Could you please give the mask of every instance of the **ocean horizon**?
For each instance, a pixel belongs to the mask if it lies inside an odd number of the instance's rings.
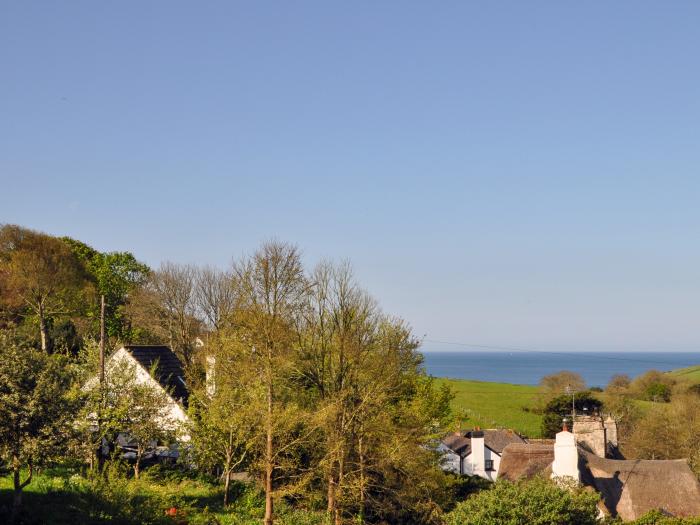
[[[563,352],[505,351],[423,351],[424,365],[427,372],[436,377],[441,377],[531,385],[537,385],[543,376],[563,370],[568,370],[579,373],[584,379],[589,387],[595,386],[604,387],[614,374],[626,374],[633,378],[651,369],[666,371],[700,364],[700,352],[655,352],[651,351],[639,352]]]

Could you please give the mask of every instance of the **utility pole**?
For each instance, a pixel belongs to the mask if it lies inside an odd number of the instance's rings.
[[[100,385],[101,389],[104,385],[105,379],[105,300],[104,293],[101,297],[100,320],[100,332],[99,355],[99,364],[100,368],[99,375]]]
[[[575,419],[575,390],[570,386],[572,385],[567,385],[565,390],[568,395],[569,392],[572,396],[572,413],[571,411],[572,417],[572,429],[573,427],[573,423]]]

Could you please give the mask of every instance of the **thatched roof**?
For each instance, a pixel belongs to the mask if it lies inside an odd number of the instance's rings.
[[[583,483],[591,486],[601,493],[605,507],[611,515],[618,516],[625,521],[637,519],[650,510],[656,509],[673,516],[700,516],[700,484],[688,464],[686,460],[620,460],[601,458],[585,451],[579,450],[580,466]]]
[[[554,459],[554,449],[552,444],[512,443],[508,445],[504,448],[499,467],[498,474],[498,479],[503,479],[511,481],[530,478],[538,474],[543,473],[549,468]]]
[[[524,443],[525,441],[522,437],[512,430],[498,429],[488,429],[486,430],[476,430],[464,432],[458,432],[450,434],[443,439],[442,443],[451,450],[460,456],[464,457],[471,453],[471,440],[472,434],[477,432],[483,434],[485,446],[497,454],[501,455],[506,446],[512,443]]]
[[[605,510],[613,516],[618,516],[625,521],[635,520],[655,508],[671,516],[700,516],[700,484],[685,460],[625,460],[602,458],[578,446],[581,482],[600,493]],[[510,444],[504,449],[498,472],[498,479],[513,481],[530,478],[539,474],[549,478],[554,457],[553,444]]]

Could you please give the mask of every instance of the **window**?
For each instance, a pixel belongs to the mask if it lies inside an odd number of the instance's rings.
[[[485,460],[485,470],[488,471],[493,471],[494,469],[494,464],[493,460]]]

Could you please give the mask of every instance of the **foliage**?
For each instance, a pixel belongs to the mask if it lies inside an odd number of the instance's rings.
[[[669,374],[664,373],[657,370],[650,370],[635,378],[630,385],[629,390],[639,398],[651,401],[662,402],[666,402],[670,401],[672,389],[676,384],[676,379]]]
[[[584,379],[580,374],[570,371],[564,370],[556,373],[544,376],[540,381],[540,386],[544,391],[556,394],[561,394],[565,392],[577,392],[582,390],[586,387]]]
[[[5,225],[0,228],[0,306],[4,318],[12,320],[17,324],[28,320],[37,327],[42,351],[52,350],[52,343],[49,337],[49,328],[53,320],[83,314],[85,305],[90,303],[94,291],[84,267],[67,245],[56,238],[42,233],[12,225]]]
[[[71,395],[72,375],[69,371],[63,358],[59,356],[50,356],[22,345],[12,340],[8,334],[0,334],[0,460],[6,462],[13,471],[14,491],[14,506],[17,510],[21,504],[22,491],[31,481],[35,468],[44,465],[64,452],[72,431],[71,421],[76,403],[76,397]],[[27,478],[21,481],[20,472],[26,466],[29,470]]]
[[[616,374],[611,377],[611,379],[606,387],[606,391],[610,393],[618,393],[627,390],[631,384],[631,380],[628,374]]]
[[[107,334],[110,338],[116,338],[122,341],[129,341],[133,335],[124,311],[125,306],[131,293],[140,287],[145,281],[150,272],[148,266],[139,262],[131,252],[112,252],[102,253],[82,242],[68,237],[60,238],[83,263],[91,279],[94,283],[97,295],[105,295],[105,326]],[[98,334],[98,323],[100,312],[100,305],[96,300],[91,306],[87,315],[92,321],[92,328],[93,334]]]
[[[653,510],[631,523],[631,525],[700,525],[700,518],[685,518],[671,517],[659,510]]]
[[[630,438],[624,450],[628,455],[642,459],[676,459],[680,457],[689,458],[691,466],[696,473],[700,474],[700,399],[693,395],[676,395],[669,404],[656,404],[638,421]]]
[[[479,492],[458,505],[455,509],[446,516],[446,525],[518,525],[527,523],[529,525],[593,525],[597,523],[597,509],[598,495],[577,487],[562,487],[549,480],[537,478],[531,480],[514,483],[503,481],[496,482],[491,489]]]
[[[546,405],[542,422],[542,435],[546,438],[553,438],[562,428],[562,422],[565,417],[571,421],[572,407],[572,395],[561,395],[553,399]],[[582,413],[587,410],[589,414],[601,410],[603,403],[589,391],[586,391],[575,394],[573,401],[577,413]]]
[[[667,384],[659,382],[653,382],[645,386],[643,392],[643,399],[656,402],[669,402],[671,398],[671,387]]]
[[[94,378],[87,392],[87,401],[78,420],[85,439],[93,449],[104,439],[112,445],[120,432],[128,433],[130,446],[135,450],[134,471],[135,476],[139,477],[141,462],[145,454],[152,450],[154,443],[168,443],[177,437],[181,429],[171,415],[169,396],[160,387],[138,380],[135,365],[125,360],[113,360],[107,368],[105,376],[105,384],[101,386]],[[153,377],[156,372],[156,368],[150,371]]]

